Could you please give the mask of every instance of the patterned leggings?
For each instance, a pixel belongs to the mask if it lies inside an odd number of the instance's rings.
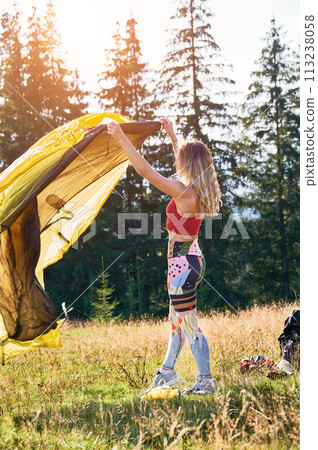
[[[186,339],[188,340],[194,358],[201,376],[210,377],[211,375],[209,356],[209,349],[207,341],[204,335],[198,325],[197,314],[197,300],[196,287],[201,280],[205,270],[205,259],[199,247],[197,237],[196,240],[184,242],[170,241],[168,249],[168,291],[170,299],[170,309],[169,318],[172,328],[165,360],[162,367],[166,369],[174,369],[176,361],[180,354]]]

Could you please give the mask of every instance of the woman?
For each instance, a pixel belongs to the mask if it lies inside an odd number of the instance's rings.
[[[166,227],[169,233],[168,256],[168,289],[170,300],[170,311],[169,318],[172,328],[165,360],[161,368],[157,370],[157,374],[151,387],[165,385],[172,386],[181,380],[174,367],[187,338],[199,372],[194,385],[189,390],[193,392],[210,393],[216,389],[216,383],[211,374],[208,343],[198,324],[196,308],[197,304],[196,287],[203,277],[205,266],[205,260],[198,244],[198,232],[205,213],[215,214],[218,210],[221,196],[211,153],[207,147],[200,141],[186,141],[179,143],[174,132],[172,122],[168,119],[161,119],[162,127],[167,133],[172,141],[174,152],[176,169],[179,179],[166,178],[154,170],[148,163],[135,149],[122,131],[120,125],[114,122],[108,124],[108,133],[118,140],[136,171],[163,192],[172,198],[166,209],[167,217]]]

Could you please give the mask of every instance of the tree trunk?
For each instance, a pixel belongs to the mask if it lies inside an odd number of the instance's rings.
[[[282,280],[283,283],[282,288],[282,295],[284,300],[287,301],[289,298],[289,271],[288,256],[286,236],[285,223],[285,218],[283,202],[283,187],[284,179],[282,155],[282,151],[280,141],[279,113],[279,108],[277,102],[277,90],[276,79],[275,81],[275,116],[276,138],[277,157],[278,179],[278,204],[280,227],[280,244],[281,258]]]
[[[193,93],[193,106],[195,115],[194,120],[194,128],[197,139],[202,137],[199,124],[200,113],[200,109],[199,100],[197,94],[197,78],[195,60],[195,53],[194,32],[195,34],[194,25],[194,20],[193,16],[194,12],[193,4],[193,0],[190,0],[191,23],[191,40],[192,62],[192,71]]]

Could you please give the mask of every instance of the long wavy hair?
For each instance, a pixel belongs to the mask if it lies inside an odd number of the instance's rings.
[[[206,145],[200,141],[183,141],[178,144],[176,159],[176,169],[178,177],[188,185],[193,185],[200,199],[200,212],[205,213],[215,214],[219,211],[221,202],[221,193],[217,179],[216,171],[214,166],[212,154]]]

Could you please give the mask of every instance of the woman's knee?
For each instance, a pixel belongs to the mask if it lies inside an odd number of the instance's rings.
[[[181,344],[182,346],[186,339],[186,335],[185,334],[179,325],[176,326],[174,323],[171,323],[171,336],[179,335]]]
[[[198,322],[196,312],[195,310],[191,310],[186,313],[182,318],[180,325],[180,327],[182,331],[189,340],[190,341],[191,341],[197,337],[199,328],[198,326]]]

